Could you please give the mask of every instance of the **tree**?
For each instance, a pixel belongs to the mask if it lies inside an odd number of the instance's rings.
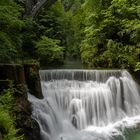
[[[140,9],[139,11],[139,6],[137,2],[133,2],[132,4],[130,0],[113,0],[108,8],[102,9],[97,13],[98,12],[92,12],[88,17],[86,26],[85,31],[85,39],[82,41],[81,46],[81,55],[83,63],[89,67],[96,67],[125,68],[134,69],[134,68],[136,64],[139,60],[140,51],[139,50],[140,39],[139,28],[140,14],[139,16]]]
[[[21,35],[20,33],[22,29],[23,24],[24,24],[22,20],[20,20],[20,8],[17,4],[12,1],[8,0],[4,1],[2,0],[0,3],[0,53],[1,61],[8,62],[14,61],[13,60],[16,55],[17,55],[18,58],[18,52],[21,52],[21,43],[22,45]]]
[[[36,47],[39,58],[40,59],[40,63],[44,65],[44,66],[48,66],[57,65],[55,66],[62,64],[63,60],[63,49],[60,45],[59,47],[60,41],[58,40],[49,38],[45,36],[42,36],[41,40],[37,42]]]

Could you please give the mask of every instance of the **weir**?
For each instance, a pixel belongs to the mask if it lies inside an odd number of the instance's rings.
[[[32,114],[33,118],[39,123],[40,127],[42,140],[121,140],[125,139],[124,133],[125,129],[136,127],[140,122],[140,101],[139,88],[131,76],[128,71],[124,70],[41,70],[40,73],[41,82],[44,99],[39,99],[29,94],[29,100],[32,104],[33,109]]]

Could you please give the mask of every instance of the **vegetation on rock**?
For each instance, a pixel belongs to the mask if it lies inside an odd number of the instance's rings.
[[[18,131],[18,129],[16,129],[15,120],[17,118],[13,117],[13,112],[14,100],[15,102],[14,97],[14,92],[13,88],[10,88],[6,90],[1,93],[0,100],[0,115],[1,113],[0,118],[0,136],[2,140],[22,140],[23,138],[22,134],[21,136],[16,136],[16,135]]]

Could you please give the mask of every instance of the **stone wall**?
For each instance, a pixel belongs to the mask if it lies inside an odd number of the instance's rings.
[[[11,80],[15,83],[25,83],[25,82],[24,67],[21,65],[17,65],[13,64],[15,65],[9,64],[0,64],[0,80]]]
[[[11,82],[12,80],[14,84],[27,84],[28,88],[30,93],[34,95],[38,98],[42,98],[42,93],[40,81],[39,74],[39,66],[35,64],[27,64],[23,65],[11,64],[0,64],[0,87],[3,88],[1,87],[5,88],[7,86],[9,79]]]

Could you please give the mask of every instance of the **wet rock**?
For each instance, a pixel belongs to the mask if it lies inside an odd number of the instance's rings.
[[[35,64],[25,64],[24,66],[25,76],[26,82],[28,86],[29,90],[29,92],[38,98],[42,99],[43,97],[42,93],[40,80],[39,73],[39,66]]]

